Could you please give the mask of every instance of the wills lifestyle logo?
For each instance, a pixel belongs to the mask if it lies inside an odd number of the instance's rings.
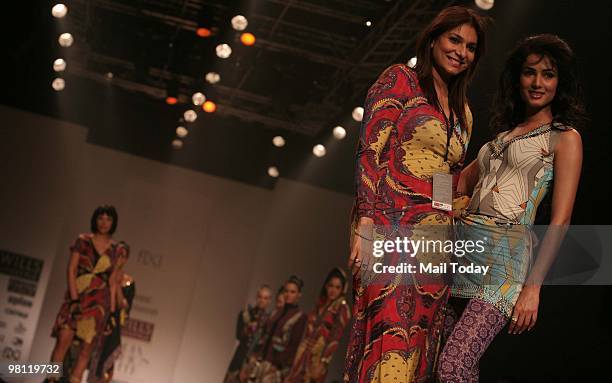
[[[17,316],[26,319],[24,318],[28,318],[28,314],[24,312],[10,308],[6,308],[5,311],[6,314],[9,315]]]
[[[154,329],[154,324],[149,322],[144,321],[132,318],[129,318],[126,323],[122,331],[122,335],[147,342],[150,342],[151,340]]]
[[[13,278],[9,279],[8,291],[18,294],[25,295],[32,297],[34,297],[36,293],[37,285],[34,283],[23,281],[19,279]]]
[[[140,264],[144,266],[151,267],[155,269],[161,268],[163,261],[163,254],[156,254],[146,249],[142,249],[138,254],[136,261]]]
[[[9,295],[8,300],[9,303],[13,305],[19,305],[27,307],[32,307],[32,301],[24,298],[20,296],[17,296]]]

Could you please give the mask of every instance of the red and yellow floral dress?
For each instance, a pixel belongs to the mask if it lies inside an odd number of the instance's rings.
[[[381,230],[384,237],[393,239],[399,232],[411,234],[432,226],[450,232],[452,213],[432,208],[432,178],[435,173],[452,174],[455,185],[464,162],[471,129],[472,116],[466,106],[466,128],[457,123],[451,127],[450,138],[447,149],[448,130],[446,118],[427,98],[419,83],[416,72],[402,63],[389,67],[368,90],[357,155],[356,194],[356,218],[369,217],[373,219],[376,230]],[[446,314],[446,306],[449,295],[449,281],[442,279],[424,284],[414,276],[388,277],[384,282],[364,283],[359,272],[354,279],[354,319],[347,353],[344,382],[399,382],[406,383],[432,381]],[[439,254],[430,259],[430,254],[423,253],[415,260],[422,263],[443,261]],[[413,279],[401,282],[400,278]],[[362,270],[368,264],[363,261]]]
[[[349,307],[344,295],[328,303],[324,302],[326,298],[320,299],[316,306],[308,316],[305,334],[301,342],[291,369],[284,383],[324,383],[329,364],[342,336],[351,316]]]
[[[94,246],[92,234],[81,234],[70,248],[71,254],[75,252],[79,253],[79,258],[76,276],[76,282],[78,297],[78,305],[71,302],[69,290],[66,292],[65,299],[58,314],[53,328],[52,335],[57,337],[61,328],[68,328],[75,332],[76,337],[87,343],[92,343],[98,335],[103,333],[111,308],[110,287],[108,282],[111,275],[120,260],[127,258],[127,250],[124,246],[113,241],[103,254],[99,254]]]

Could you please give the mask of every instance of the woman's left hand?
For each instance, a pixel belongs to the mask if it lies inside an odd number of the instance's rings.
[[[508,333],[513,334],[520,334],[526,330],[530,330],[534,327],[537,320],[539,301],[540,286],[524,286],[519,296],[511,317],[511,321]]]

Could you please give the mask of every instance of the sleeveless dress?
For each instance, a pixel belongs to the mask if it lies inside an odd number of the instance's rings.
[[[532,131],[503,142],[509,131],[503,132],[480,149],[477,159],[480,171],[479,179],[475,187],[470,203],[455,226],[457,237],[463,240],[483,240],[484,251],[467,253],[457,259],[458,264],[465,265],[491,266],[486,275],[479,273],[458,273],[453,276],[452,296],[464,298],[478,298],[493,305],[503,313],[506,317],[510,317],[515,304],[532,265],[534,240],[531,229],[535,219],[537,208],[553,185],[554,153],[555,146],[562,132],[572,129],[562,124],[554,123],[541,126]]]
[[[466,106],[467,127],[456,124],[451,128],[447,159],[445,162],[448,129],[445,117],[427,99],[419,84],[416,72],[401,63],[388,68],[369,89],[365,104],[365,110],[357,155],[356,187],[356,217],[371,217],[377,229],[376,236],[395,237],[400,233],[413,233],[420,227],[436,226],[450,232],[452,220],[450,213],[432,208],[432,179],[434,173],[452,174],[455,182],[463,165],[471,130],[471,114]],[[423,284],[419,281],[402,282],[397,278],[384,278],[367,284],[358,273],[353,281],[354,317],[345,365],[344,382],[426,382],[432,379],[444,325],[450,282],[441,279],[433,283]],[[427,255],[418,262],[428,262]]]

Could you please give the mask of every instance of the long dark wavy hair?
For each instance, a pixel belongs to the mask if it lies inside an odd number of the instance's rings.
[[[446,32],[464,24],[470,24],[475,30],[478,38],[473,63],[464,71],[450,79],[448,86],[448,94],[449,106],[456,114],[463,127],[467,127],[467,120],[465,114],[465,108],[467,104],[467,93],[468,87],[473,77],[478,63],[485,51],[486,41],[486,30],[491,19],[486,16],[480,15],[477,11],[460,6],[452,6],[442,10],[419,35],[416,51],[417,63],[414,69],[417,73],[420,85],[429,101],[433,103],[440,109],[440,105],[434,85],[433,76],[433,68],[434,62],[431,45],[436,39]]]
[[[582,94],[582,88],[578,78],[578,66],[573,51],[565,41],[553,34],[543,34],[523,38],[509,54],[500,77],[497,93],[494,101],[490,127],[496,133],[511,129],[525,120],[525,103],[520,94],[520,78],[523,64],[529,55],[534,54],[544,57],[548,57],[557,70],[558,76],[558,83],[555,96],[551,106],[554,122],[561,123],[579,129],[583,127],[587,120]]]

